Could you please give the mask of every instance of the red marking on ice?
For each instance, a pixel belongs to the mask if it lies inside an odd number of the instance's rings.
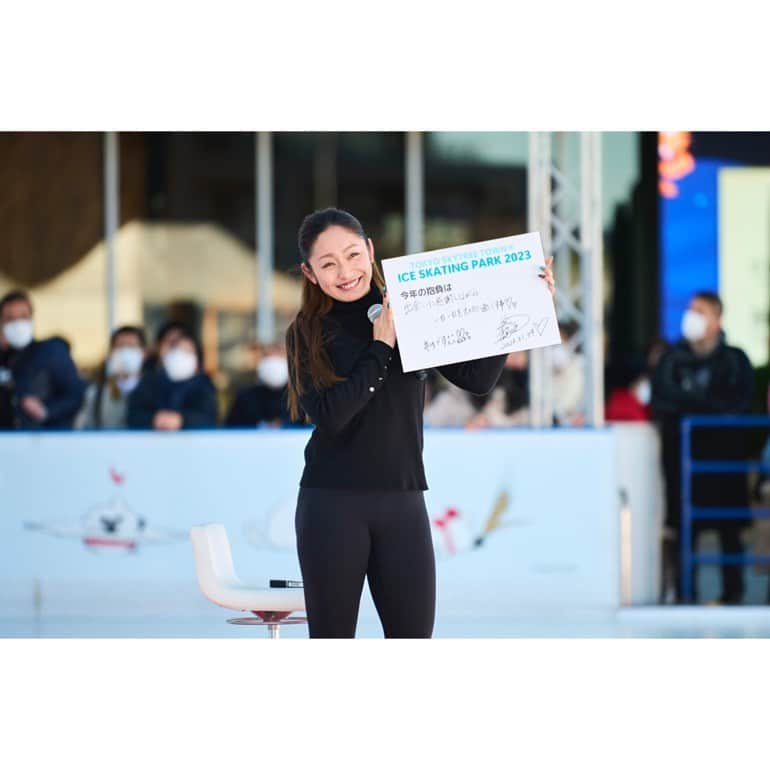
[[[133,540],[117,539],[112,539],[96,537],[84,537],[83,543],[88,546],[115,547],[129,549],[135,549],[137,546],[137,541]]]
[[[449,524],[452,519],[459,517],[459,512],[453,508],[448,508],[442,517],[433,518],[433,523],[441,532],[446,550],[451,554],[455,554],[455,547],[453,538],[449,528]]]
[[[112,480],[116,485],[122,485],[125,481],[125,476],[118,473],[112,466],[109,470],[110,476]]]

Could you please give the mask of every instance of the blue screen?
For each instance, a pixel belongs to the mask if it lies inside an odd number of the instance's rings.
[[[679,340],[681,317],[693,293],[699,290],[719,291],[718,210],[718,174],[720,169],[740,165],[731,161],[709,158],[696,158],[694,170],[677,181],[678,195],[672,198],[660,196],[661,247],[661,328],[663,336],[670,341]]]

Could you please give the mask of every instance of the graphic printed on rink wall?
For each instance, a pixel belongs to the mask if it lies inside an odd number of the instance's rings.
[[[188,432],[174,435],[143,433],[27,434],[0,437],[0,526],[4,555],[0,563],[0,616],[32,585],[67,585],[63,601],[81,601],[97,617],[100,607],[89,605],[88,589],[141,582],[163,592],[164,586],[180,585],[197,592],[188,532],[195,523],[224,522],[230,536],[236,569],[245,581],[266,584],[271,577],[300,578],[294,538],[294,508],[308,430]],[[437,558],[439,610],[448,613],[497,613],[524,606],[560,605],[605,607],[618,605],[618,496],[612,431],[490,431],[478,434],[438,430],[426,431],[424,456],[430,490],[425,494]]]

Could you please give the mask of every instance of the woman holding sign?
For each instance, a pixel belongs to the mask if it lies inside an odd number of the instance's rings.
[[[354,637],[363,582],[366,576],[386,637],[427,638],[432,634],[435,610],[435,567],[430,527],[422,493],[427,488],[422,459],[425,378],[402,370],[392,312],[381,274],[375,262],[373,244],[354,215],[337,209],[324,209],[305,217],[298,234],[302,279],[302,306],[286,334],[290,376],[288,390],[290,412],[295,420],[303,412],[315,427],[305,450],[305,467],[300,484],[295,525],[311,637]],[[507,357],[503,355],[439,367],[438,371],[452,383],[475,394],[485,394],[495,386]],[[553,293],[550,259],[541,274]],[[382,312],[376,316],[375,305],[382,305]]]

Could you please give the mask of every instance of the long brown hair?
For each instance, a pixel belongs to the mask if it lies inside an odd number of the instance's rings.
[[[333,307],[333,299],[323,292],[320,287],[309,280],[303,271],[301,307],[287,331],[287,352],[289,367],[289,377],[287,397],[290,415],[293,420],[299,420],[301,413],[299,398],[305,391],[309,381],[313,388],[320,390],[344,380],[334,370],[326,349],[329,339],[324,335],[323,320]],[[331,226],[341,226],[366,241],[367,236],[360,222],[351,213],[335,208],[328,208],[311,213],[303,221],[298,232],[298,245],[302,263],[309,267],[308,258],[314,244],[319,235]],[[373,262],[373,278],[381,290],[384,286],[384,280],[378,265]]]

